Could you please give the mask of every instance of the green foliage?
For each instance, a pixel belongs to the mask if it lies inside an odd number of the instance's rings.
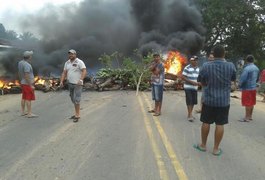
[[[100,61],[104,64],[106,68],[102,68],[97,72],[97,76],[103,78],[114,78],[114,79],[122,81],[125,85],[130,87],[132,89],[137,89],[138,82],[139,84],[139,90],[144,90],[149,88],[150,86],[149,79],[150,81],[150,73],[148,68],[148,64],[153,60],[152,55],[153,54],[150,54],[146,57],[142,57],[138,51],[137,50],[134,52],[134,56],[130,57],[125,57],[121,56],[118,52],[116,52],[110,55],[104,54],[103,54],[99,60]],[[113,57],[117,56],[118,53],[120,55],[118,56],[122,61],[121,68],[110,68],[112,63],[113,63],[117,60]]]
[[[220,43],[226,45],[227,55],[228,58],[237,57],[244,57],[248,54],[253,54],[256,58],[260,60],[265,58],[265,5],[264,0],[199,0],[197,2],[201,10],[204,22],[204,25],[207,29],[205,46],[203,50],[209,52],[215,44]]]

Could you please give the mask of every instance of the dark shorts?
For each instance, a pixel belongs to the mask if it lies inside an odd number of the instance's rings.
[[[203,103],[202,110],[200,120],[201,122],[209,124],[215,123],[217,125],[223,125],[228,123],[228,117],[229,113],[230,105],[229,105],[225,107],[216,107],[208,106],[204,104]]]
[[[186,100],[186,104],[189,105],[196,105],[197,103],[197,90],[189,90],[185,89]]]
[[[34,89],[32,89],[30,85],[27,85],[21,84],[22,94],[22,99],[32,101],[30,100],[35,100],[35,96]]]
[[[242,90],[242,96],[241,100],[242,106],[254,106],[256,103],[256,90]]]
[[[80,104],[81,99],[82,87],[82,86],[74,84],[70,84],[70,83],[68,84],[70,95],[71,101],[75,104]]]
[[[163,85],[153,85],[152,83],[152,99],[157,102],[162,102],[163,98]]]

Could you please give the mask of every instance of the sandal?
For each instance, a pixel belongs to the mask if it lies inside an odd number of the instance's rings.
[[[206,149],[201,147],[199,144],[194,144],[193,147],[197,150],[202,152],[206,152]]]
[[[32,115],[28,115],[25,117],[30,118],[37,118],[39,116],[35,114],[30,114]]]
[[[78,122],[80,118],[81,117],[74,117],[73,120],[74,123]]]
[[[249,122],[250,120],[245,118],[243,118],[237,121],[241,122]]]
[[[218,149],[218,151],[214,153],[214,152],[211,153],[215,156],[219,156],[223,153],[222,149]]]
[[[160,116],[162,114],[158,113],[154,113],[156,114],[153,114],[153,116]]]
[[[155,110],[149,110],[148,113],[155,113]]]

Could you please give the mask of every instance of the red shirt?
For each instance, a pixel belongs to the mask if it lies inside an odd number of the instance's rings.
[[[260,75],[260,83],[265,83],[265,69],[263,69]]]

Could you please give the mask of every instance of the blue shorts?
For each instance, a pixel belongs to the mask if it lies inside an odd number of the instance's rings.
[[[157,102],[162,102],[163,96],[163,85],[156,85],[152,84],[152,99]]]

